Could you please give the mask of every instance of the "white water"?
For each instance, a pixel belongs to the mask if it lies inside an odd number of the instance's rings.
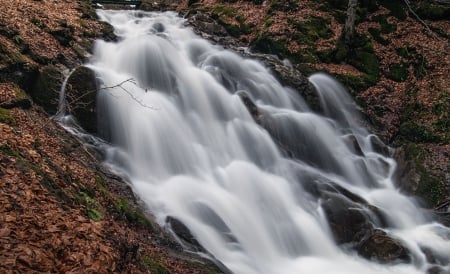
[[[212,45],[197,36],[173,13],[151,13],[116,11],[99,11],[100,17],[114,26],[120,39],[118,43],[97,42],[94,57],[90,65],[96,71],[104,86],[113,86],[127,79],[133,78],[137,84],[127,82],[116,88],[99,91],[99,123],[103,136],[115,145],[108,150],[107,165],[129,177],[136,192],[163,226],[167,216],[172,216],[184,223],[207,251],[234,273],[298,274],[337,273],[424,273],[429,266],[419,247],[427,247],[446,260],[450,259],[450,230],[436,223],[430,223],[416,203],[395,189],[392,177],[396,162],[373,151],[370,139],[375,137],[357,125],[354,103],[341,86],[326,75],[318,74],[309,78],[319,92],[325,111],[323,116],[311,112],[302,99],[291,90],[285,88],[258,62],[244,59],[233,53]],[[332,182],[359,195],[384,212],[389,226],[385,229],[392,237],[400,239],[411,251],[413,263],[384,265],[361,258],[353,251],[346,251],[335,244],[321,206],[321,200],[305,190],[316,184],[322,184]],[[257,105],[261,113],[261,125],[256,124],[239,97],[239,92],[245,92]],[[297,159],[293,160],[285,157],[276,144],[280,140],[292,150]],[[353,134],[363,153],[358,154],[348,140]]]

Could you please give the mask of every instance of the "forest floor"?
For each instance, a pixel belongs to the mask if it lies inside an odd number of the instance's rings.
[[[0,272],[82,272],[103,273],[110,272],[137,273],[141,272],[162,273],[214,273],[219,271],[209,264],[183,254],[180,247],[157,225],[153,223],[125,183],[105,170],[88,149],[68,133],[39,106],[32,103],[29,94],[33,86],[22,82],[28,72],[39,74],[43,67],[51,65],[61,69],[74,68],[87,58],[94,39],[105,34],[107,27],[97,21],[87,1],[64,0],[8,0],[0,10]],[[415,164],[422,179],[430,183],[421,190],[432,205],[448,199],[450,179],[449,109],[450,63],[448,38],[450,27],[448,19],[426,20],[432,34],[406,10],[407,17],[397,18],[389,8],[381,7],[360,20],[357,25],[358,32],[370,38],[369,50],[360,54],[369,58],[375,54],[377,65],[375,71],[368,70],[371,64],[361,64],[349,57],[351,53],[344,53],[342,59],[338,55],[343,9],[331,11],[326,1],[302,1],[295,7],[288,6],[297,1],[287,1],[282,6],[254,4],[250,1],[220,1],[204,0],[189,8],[187,1],[172,1],[163,9],[172,8],[184,12],[191,8],[208,12],[225,26],[242,44],[256,48],[264,42],[270,44],[269,52],[292,59],[295,66],[306,71],[328,71],[351,87],[352,93],[365,108],[368,116],[388,144],[402,147],[406,154],[405,158]],[[325,30],[312,29],[311,21],[315,25],[326,25]],[[376,73],[376,82],[369,78]],[[147,1],[147,5],[162,1]],[[272,40],[265,39],[269,32]]]

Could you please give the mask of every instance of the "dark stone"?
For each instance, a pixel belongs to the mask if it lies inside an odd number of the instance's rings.
[[[347,135],[344,140],[349,148],[353,151],[352,152],[360,156],[363,156],[364,154],[355,136],[353,135]]]
[[[19,108],[26,109],[30,109],[32,104],[30,100],[27,98],[23,99],[21,99],[10,101],[12,102],[0,103],[0,107],[6,109]]]
[[[159,22],[156,23],[152,25],[154,26],[152,26],[155,31],[160,32],[164,32],[165,30],[165,28],[163,24]]]
[[[401,263],[408,263],[412,260],[409,255],[409,251],[405,248],[399,240],[394,239],[389,236],[383,231],[378,229],[374,229],[361,240],[356,249],[360,255],[368,259],[375,260],[384,263],[392,263],[396,262]]]
[[[383,155],[384,156],[391,156],[390,150],[389,147],[384,144],[380,138],[375,135],[371,135],[373,136],[370,136],[370,140],[372,147],[373,150],[378,153]]]
[[[36,103],[43,107],[46,112],[52,115],[56,113],[57,111],[59,99],[59,92],[63,82],[64,76],[62,72],[56,67],[52,65],[50,65],[42,68],[40,71],[35,84],[30,92],[30,94],[35,103]]]
[[[364,213],[362,207],[341,195],[330,193],[323,193],[322,195],[324,199],[322,206],[327,217],[331,230],[333,233],[335,241],[339,244],[359,242],[373,227],[367,215]]]
[[[420,181],[420,175],[416,172],[415,167],[415,162],[411,160],[406,158],[406,152],[404,147],[399,147],[398,149],[397,147],[393,156],[397,163],[397,167],[394,174],[395,182],[397,183],[397,187],[409,193],[414,193],[418,188]]]
[[[256,105],[246,92],[238,92],[237,94],[241,99],[244,104],[252,117],[255,121],[255,122],[259,123],[260,121],[260,113],[257,106]]]
[[[439,266],[433,266],[429,268],[428,268],[426,273],[429,274],[448,274],[448,272],[446,270]]]
[[[242,55],[249,58],[256,59],[260,61],[273,72],[277,79],[282,85],[290,87],[297,91],[303,98],[311,109],[316,111],[320,111],[320,104],[319,99],[315,90],[313,86],[309,81],[307,77],[296,68],[285,65],[282,61],[275,57],[267,54],[252,53],[248,52],[243,52]]]
[[[207,14],[199,11],[188,14],[188,22],[194,27],[196,31],[204,37],[211,38],[214,40],[214,36],[226,36],[227,34],[226,29]]]
[[[51,35],[55,37],[56,40],[63,46],[70,46],[71,44],[74,39],[73,34],[74,36],[74,28],[70,26],[68,26],[50,32]]]
[[[117,41],[118,39],[114,32],[114,27],[108,23],[106,22],[99,22],[102,26],[101,30],[101,34],[100,36],[103,40],[108,41]]]
[[[94,71],[86,67],[82,66],[76,69],[71,75],[68,80],[66,88],[66,99],[68,108],[71,114],[73,114],[83,129],[90,133],[96,133],[97,131],[96,97],[97,91],[97,85]]]
[[[204,250],[204,249],[192,234],[188,227],[185,225],[179,220],[173,217],[169,216],[167,217],[166,218],[166,222],[169,226],[172,231],[183,241],[188,244],[191,248],[193,248],[197,250]]]

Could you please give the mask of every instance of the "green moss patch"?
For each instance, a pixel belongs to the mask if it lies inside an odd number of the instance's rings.
[[[315,16],[311,16],[305,21],[296,21],[288,18],[288,23],[294,26],[294,27],[298,32],[298,38],[296,39],[299,43],[306,44],[312,46],[320,39],[328,39],[332,37],[332,32],[329,26],[331,21],[327,18],[324,18]]]
[[[233,8],[228,6],[222,5],[218,5],[211,10],[212,16],[216,21],[224,27],[231,36],[238,37],[241,35],[245,35],[250,34],[255,26],[254,24],[245,24],[245,17]]]
[[[419,183],[417,187],[416,194],[423,198],[428,203],[431,205],[435,205],[442,201],[445,197],[445,184],[443,179],[430,173],[422,164],[426,157],[428,157],[428,153],[421,145],[413,143],[407,143],[405,146],[405,156],[406,160],[411,161],[415,164],[415,169],[417,173],[420,177]]]
[[[387,77],[395,81],[400,82],[404,81],[407,79],[408,75],[408,71],[406,65],[403,63],[394,63],[389,66],[389,73],[388,71]]]
[[[439,142],[440,140],[439,136],[434,133],[433,130],[423,125],[417,124],[416,122],[412,121],[404,121],[400,126],[399,132],[400,136],[401,136],[407,140],[414,142],[424,143],[435,142]]]
[[[406,12],[407,8],[405,3],[402,1],[384,0],[380,0],[379,3],[381,5],[389,10],[391,15],[401,20],[405,20],[407,18],[407,14]]]
[[[147,218],[143,212],[139,208],[133,209],[124,198],[119,198],[115,203],[116,208],[121,212],[123,213],[126,219],[129,223],[139,224],[150,228],[152,227],[151,223]]]
[[[160,259],[155,257],[143,256],[142,255],[141,260],[142,262],[145,267],[146,268],[150,270],[152,274],[169,274],[170,272],[164,265],[160,263]]]
[[[100,204],[93,196],[94,195],[90,195],[87,193],[82,191],[81,190],[77,196],[76,196],[78,201],[86,207],[86,213],[88,217],[95,221],[99,221],[104,218],[103,217],[103,213],[104,211]]]
[[[9,110],[0,107],[0,123],[8,124],[12,126],[16,125],[16,123],[14,119],[11,115]]]
[[[436,20],[448,20],[449,17],[450,19],[450,4],[446,4],[432,3],[429,1],[422,1],[415,6],[415,11],[418,15],[420,17],[423,19]]]

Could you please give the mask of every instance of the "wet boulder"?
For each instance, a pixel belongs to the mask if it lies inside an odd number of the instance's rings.
[[[34,102],[43,107],[46,112],[52,115],[57,113],[58,108],[59,94],[62,84],[64,80],[64,76],[60,69],[53,65],[49,65],[40,69],[34,85],[30,91],[30,94]]]
[[[322,194],[323,200],[322,206],[329,223],[330,228],[336,241],[338,244],[353,243],[359,242],[367,233],[373,229],[373,226],[368,216],[360,205],[354,202],[340,194],[323,192]]]
[[[66,88],[66,101],[68,110],[77,120],[81,127],[90,133],[97,133],[97,122],[96,103],[97,85],[94,71],[86,67],[82,66],[76,69],[69,77]]]
[[[261,115],[257,105],[255,104],[248,94],[249,93],[243,92],[238,92],[237,94],[240,98],[250,114],[255,121],[255,122],[260,123],[260,115]]]
[[[403,245],[400,241],[391,237],[385,232],[378,229],[374,229],[361,240],[358,245],[356,249],[360,255],[368,259],[375,260],[384,263],[392,263],[396,262],[401,263],[408,263],[412,260],[409,255],[409,251]]]
[[[204,249],[197,240],[192,234],[188,227],[186,225],[176,218],[171,216],[167,216],[165,221],[168,226],[177,237],[186,245],[195,250],[200,251],[204,250]]]

